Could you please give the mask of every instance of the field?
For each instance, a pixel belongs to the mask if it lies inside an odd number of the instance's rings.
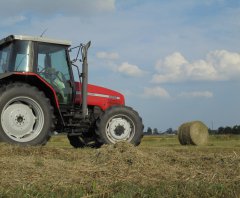
[[[106,145],[99,149],[86,148],[84,149],[74,149],[69,145],[66,136],[55,136],[45,147],[19,147],[0,143],[0,197],[120,197],[152,197],[217,197],[240,198],[240,136],[211,136],[207,146],[181,146],[178,141],[176,136],[145,136],[139,147],[134,147],[125,143],[121,143],[114,145]]]

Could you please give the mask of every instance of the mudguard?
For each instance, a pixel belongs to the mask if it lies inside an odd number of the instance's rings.
[[[58,100],[56,93],[52,86],[40,76],[38,74],[30,72],[10,72],[6,73],[0,74],[0,87],[2,83],[14,82],[18,81],[23,82],[25,82],[31,85],[36,87],[40,90],[44,92],[46,96],[50,99],[51,104],[59,115],[62,121],[63,125],[65,125],[64,121],[62,117]]]

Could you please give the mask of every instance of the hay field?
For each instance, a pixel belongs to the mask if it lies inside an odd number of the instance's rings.
[[[51,140],[45,147],[19,147],[0,143],[0,197],[120,197],[157,197],[236,197],[240,197],[240,136],[211,136],[208,145],[204,146],[181,146],[178,141],[177,136],[146,136],[139,147],[134,147],[125,143],[120,143],[116,145],[106,145],[99,149],[93,149],[89,148],[81,149],[74,149],[69,145],[66,136],[55,136]]]

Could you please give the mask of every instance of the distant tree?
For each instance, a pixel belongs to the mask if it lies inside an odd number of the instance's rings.
[[[232,129],[232,133],[235,134],[240,134],[240,126],[239,125],[235,125]]]
[[[219,127],[218,130],[218,134],[224,134],[224,127]]]
[[[173,130],[174,129],[170,128],[166,130],[166,133],[169,134],[173,134]]]
[[[224,134],[231,134],[232,132],[232,128],[228,126],[224,128]]]
[[[232,127],[227,126],[225,127],[219,127],[218,130],[218,134],[240,134],[240,125],[236,125]]]
[[[239,134],[240,136],[240,125],[238,125],[237,129],[236,134]]]
[[[237,129],[236,134],[239,134],[240,136],[240,126],[238,125]]]
[[[152,135],[152,131],[151,127],[148,127],[147,130],[146,134],[151,135]]]
[[[160,134],[159,133],[157,128],[154,128],[153,130],[153,134],[156,135]]]

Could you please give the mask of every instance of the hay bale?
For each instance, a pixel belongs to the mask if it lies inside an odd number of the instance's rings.
[[[187,129],[186,130],[187,126],[186,128],[186,123],[185,123],[181,125],[178,130],[178,139],[181,145],[185,145],[188,143],[184,140],[186,139],[187,140],[186,136],[184,139],[183,135],[183,131],[186,131]]]
[[[208,141],[208,128],[205,124],[200,121],[193,121],[191,122],[184,123],[179,127],[178,132],[178,138],[181,145],[206,145]]]

